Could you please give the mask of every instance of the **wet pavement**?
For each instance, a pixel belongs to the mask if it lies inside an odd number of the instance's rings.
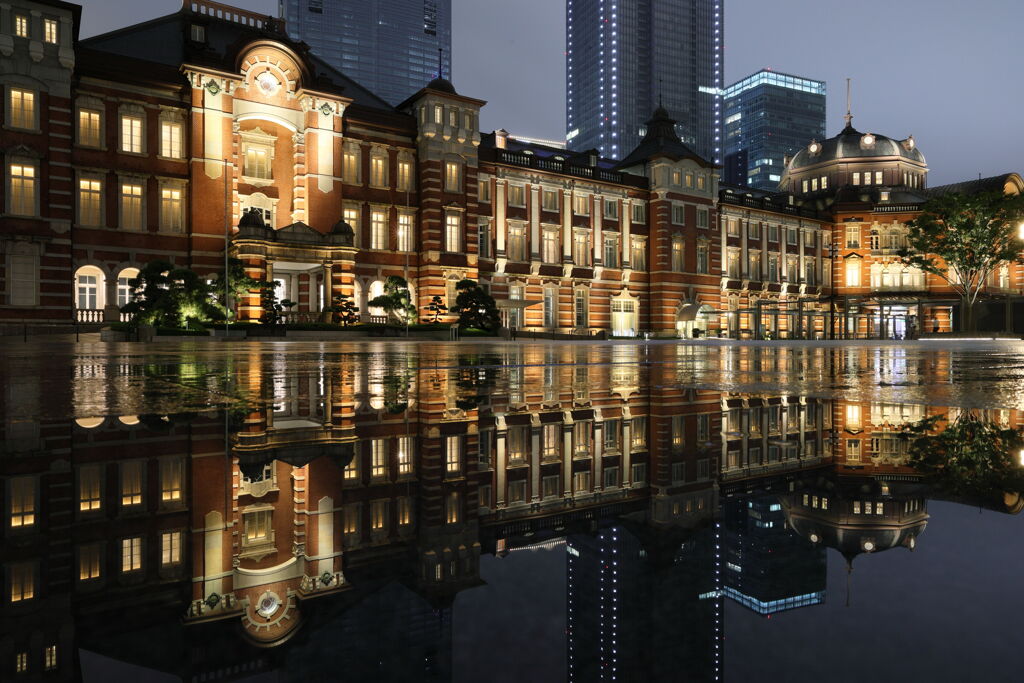
[[[1019,577],[1024,469],[1024,342],[769,343],[463,343],[352,342],[101,344],[6,340],[0,351],[4,420],[0,465],[5,521],[0,562],[5,582],[0,618],[1,670],[55,680],[591,681],[622,680],[948,681],[1016,679],[1022,663],[1016,626],[1024,606]]]

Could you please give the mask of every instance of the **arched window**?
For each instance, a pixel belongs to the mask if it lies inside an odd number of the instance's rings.
[[[104,274],[97,266],[83,266],[76,271],[75,280],[75,296],[76,308],[83,310],[94,310],[102,308],[105,304],[104,297]]]
[[[117,305],[119,308],[124,306],[131,301],[133,290],[130,285],[130,281],[139,276],[139,270],[135,268],[125,268],[118,274],[117,283]]]
[[[371,282],[369,288],[368,288],[367,301],[371,301],[375,298],[384,294],[384,282],[378,279]],[[368,306],[368,313],[372,316],[382,316],[386,314],[383,309],[378,307],[372,307]]]

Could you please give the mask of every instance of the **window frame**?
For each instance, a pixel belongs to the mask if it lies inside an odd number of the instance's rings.
[[[39,123],[40,115],[39,109],[40,99],[39,91],[20,85],[12,84],[7,86],[5,126],[6,129],[37,132],[41,129]],[[30,101],[29,115],[31,119],[28,125],[24,125],[24,121],[15,122],[15,93],[21,93],[21,102]],[[16,109],[20,112],[19,119],[24,115],[26,107],[22,106]]]

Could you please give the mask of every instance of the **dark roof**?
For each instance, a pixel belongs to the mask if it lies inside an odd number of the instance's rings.
[[[916,163],[925,164],[925,159],[910,135],[906,140],[897,140],[875,133],[870,133],[875,139],[873,146],[868,147],[862,146],[862,140],[866,134],[855,129],[849,122],[846,127],[837,135],[821,142],[813,141],[799,151],[790,162],[788,169],[793,170],[835,160],[855,158],[867,158],[885,156],[899,156]],[[811,147],[816,142],[819,147],[812,154]]]
[[[956,193],[971,195],[983,192],[1004,191],[1007,183],[1021,184],[1017,173],[1005,173],[999,175],[928,188],[925,192],[931,196]],[[1017,181],[1014,183],[1014,176],[1017,176]]]
[[[266,39],[280,43],[294,52],[308,70],[304,76],[303,87],[334,93],[371,108],[394,111],[390,105],[310,51],[307,44],[291,40],[283,30],[283,22],[272,17],[265,17],[256,25],[246,24],[191,11],[186,4],[179,12],[82,40],[80,44],[92,50],[177,68],[184,64],[193,64],[230,72],[236,72],[239,53],[255,40]],[[190,28],[193,23],[205,26],[206,40],[201,44],[190,40]]]
[[[450,81],[444,78],[439,77],[431,81],[425,86],[426,88],[454,95],[458,94]]]
[[[675,129],[676,121],[671,118],[667,110],[660,106],[652,114],[651,119],[646,122],[647,132],[637,147],[615,166],[620,169],[645,163],[652,159],[663,156],[675,160],[689,158],[694,160],[702,166],[713,167],[713,164],[702,158],[682,142]]]

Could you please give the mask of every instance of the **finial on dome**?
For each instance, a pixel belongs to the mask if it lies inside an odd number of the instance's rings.
[[[852,127],[851,99],[851,78],[847,78],[847,111],[844,117],[847,129],[848,128]]]

